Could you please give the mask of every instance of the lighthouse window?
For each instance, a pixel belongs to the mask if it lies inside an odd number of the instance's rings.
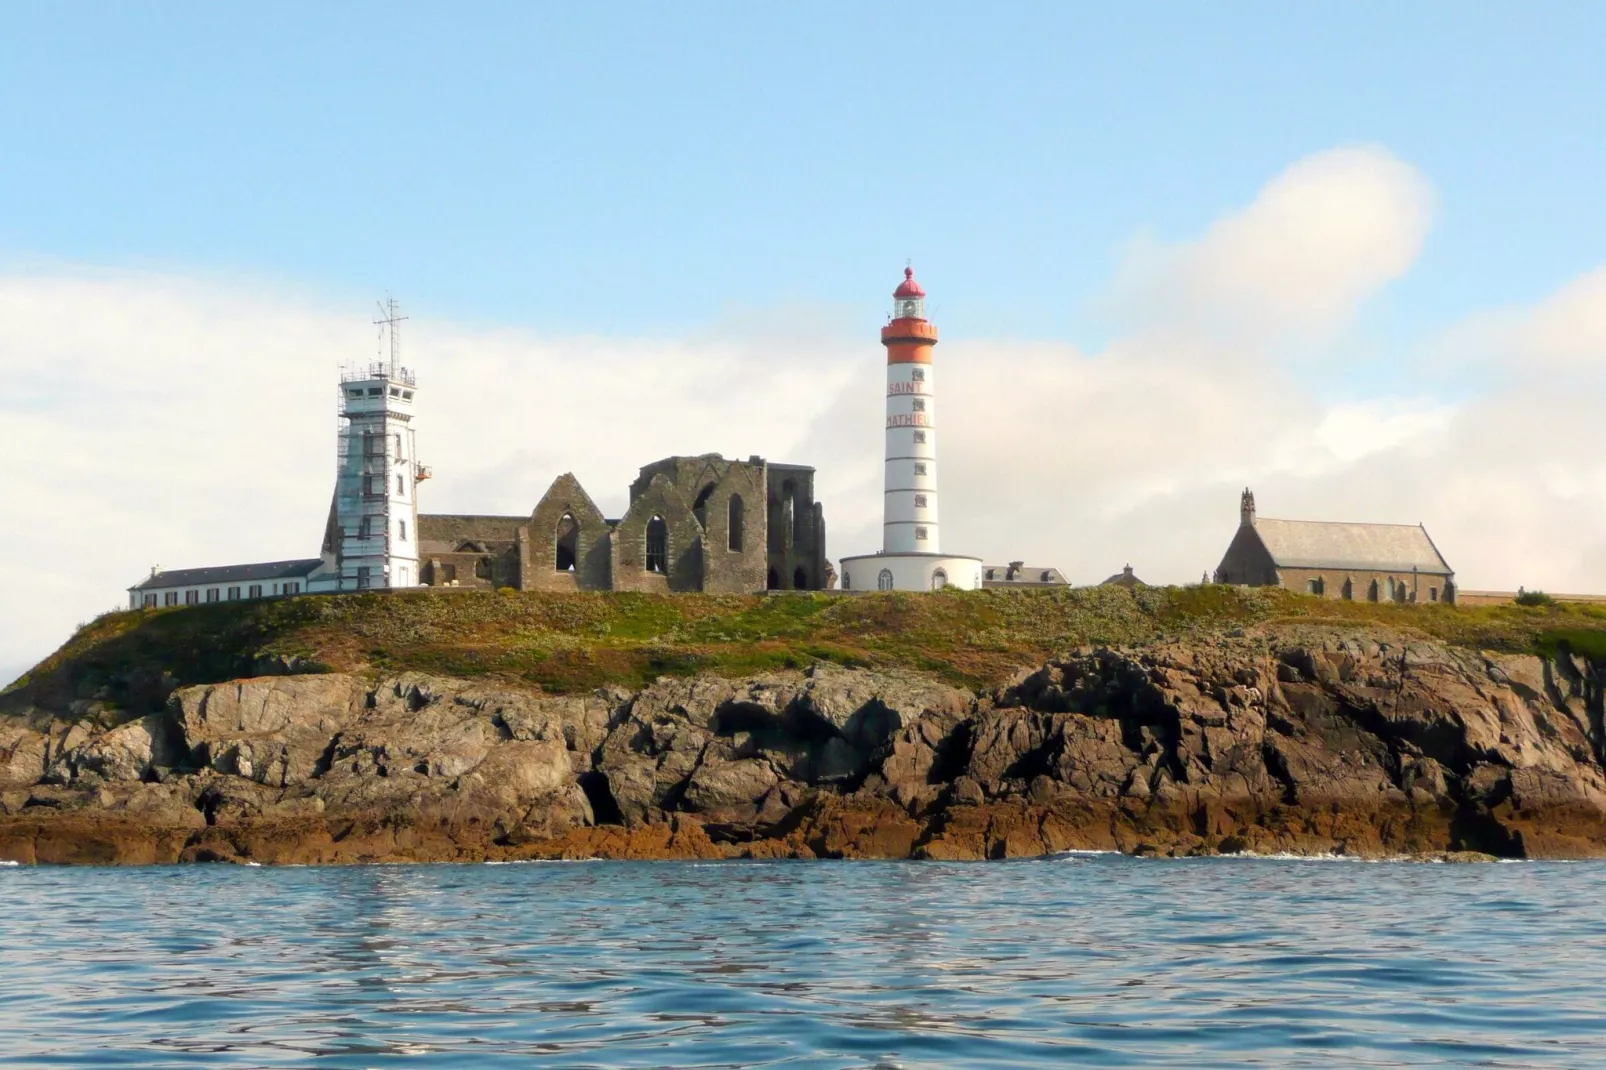
[[[399,494],[405,494],[404,477],[401,475],[397,475],[396,480],[396,492]]]
[[[667,525],[661,516],[654,516],[649,522],[646,529],[646,571],[663,574],[667,572],[668,550]]]
[[[924,399],[917,398],[912,400],[912,409],[916,412],[925,412],[926,406]]]
[[[927,475],[927,464],[924,462],[916,462],[914,466],[914,475],[921,476]]]
[[[911,380],[914,382],[923,382],[925,379],[925,374],[924,369],[918,368],[911,369]]]
[[[347,391],[348,397],[355,399],[360,398],[364,395],[362,389],[353,389]]]
[[[937,569],[932,576],[932,590],[936,591],[941,590],[948,584],[948,578],[946,572],[941,569]]]
[[[413,396],[413,392],[404,390],[402,393],[403,400],[412,400]]]
[[[743,551],[744,537],[745,509],[743,500],[740,495],[733,495],[729,501],[728,516],[728,549],[733,552],[739,552]]]
[[[894,580],[892,571],[884,569],[879,572],[877,584],[879,590],[886,591],[892,590],[894,586]]]
[[[913,433],[913,441],[917,444],[925,444],[927,440],[926,432],[918,430]]]
[[[917,541],[926,541],[928,538],[928,529],[922,526],[915,528],[915,537]]]
[[[917,494],[914,498],[914,504],[916,508],[927,508],[927,495],[921,494]]]
[[[383,388],[379,387],[372,387],[368,389],[368,396],[383,396]]]
[[[405,542],[407,538],[407,527],[405,519],[398,521],[398,534],[399,540]]]

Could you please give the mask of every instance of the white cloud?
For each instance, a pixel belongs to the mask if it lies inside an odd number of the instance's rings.
[[[1167,326],[1249,341],[1325,334],[1343,325],[1361,302],[1406,271],[1417,258],[1433,218],[1435,199],[1430,184],[1413,168],[1380,147],[1344,147],[1314,154],[1294,163],[1264,187],[1250,204],[1214,223],[1199,239],[1172,246],[1144,240],[1133,247],[1117,289],[1118,303],[1143,327]]]
[[[1574,388],[1601,367],[1606,270],[1583,277],[1545,301],[1450,328],[1433,354],[1466,353],[1512,368],[1544,369],[1471,399],[1376,397],[1326,401],[1296,376],[1276,348],[1285,332],[1337,332],[1360,301],[1406,269],[1421,243],[1433,199],[1419,175],[1379,150],[1337,150],[1293,165],[1246,208],[1151,261],[1142,301],[1126,334],[1097,354],[1063,344],[948,338],[936,354],[944,545],[948,550],[1060,566],[1079,582],[1095,582],[1129,562],[1150,582],[1190,582],[1215,565],[1237,522],[1237,491],[1253,484],[1264,515],[1425,522],[1467,586],[1606,591],[1606,454],[1599,449],[1599,391]],[[336,368],[375,353],[366,307],[336,307],[301,295],[138,274],[60,270],[0,274],[0,435],[10,455],[0,474],[0,539],[11,567],[0,589],[0,665],[21,666],[47,653],[77,621],[116,604],[152,563],[180,567],[314,554],[332,490]],[[572,470],[614,516],[639,465],[670,453],[719,451],[816,465],[833,558],[879,546],[882,351],[828,309],[753,310],[683,338],[554,337],[449,324],[412,308],[403,355],[420,373],[419,449],[438,477],[423,490],[427,510],[527,513],[556,474]]]

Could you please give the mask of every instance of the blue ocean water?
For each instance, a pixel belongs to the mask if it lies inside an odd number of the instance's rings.
[[[1140,860],[1111,855],[1003,863],[594,863],[326,868],[0,868],[0,1065],[38,1067],[561,1067],[1536,1066],[1605,1066],[1606,864],[1445,865],[1252,859]]]

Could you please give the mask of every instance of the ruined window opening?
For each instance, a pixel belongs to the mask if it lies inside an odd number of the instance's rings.
[[[666,521],[660,516],[654,516],[648,523],[646,529],[646,571],[667,574],[668,556],[668,535]]]
[[[990,568],[985,571],[985,580],[995,580],[995,569]]]
[[[733,552],[739,552],[743,551],[745,512],[745,505],[740,495],[732,495],[728,508],[728,549]]]
[[[565,513],[560,519],[556,528],[556,541],[554,569],[560,572],[574,571],[577,566],[577,548],[579,529],[578,523],[571,514]]]
[[[1379,586],[1377,580],[1373,579],[1369,584],[1367,596],[1369,601],[1375,603],[1379,601]]]
[[[1354,596],[1353,583],[1351,578],[1346,577],[1341,589],[1341,596],[1343,600],[1353,600]]]
[[[1319,596],[1323,595],[1325,591],[1324,578],[1318,577],[1308,581],[1308,593]]]
[[[890,570],[884,569],[879,572],[877,584],[878,590],[885,591],[893,590],[894,584],[893,574]]]
[[[773,567],[768,569],[767,578],[767,589],[772,590],[776,590],[780,588],[780,583],[778,571]]]
[[[444,563],[436,565],[436,582],[442,584],[454,584],[457,580],[457,572],[456,565],[452,563]]]
[[[793,530],[793,542],[795,546],[802,546],[809,545],[809,535],[811,514],[806,497],[799,491],[793,498],[792,514]]]
[[[493,563],[491,558],[487,557],[481,557],[476,561],[475,568],[475,574],[477,578],[488,581],[492,579],[493,571]]]
[[[694,502],[693,511],[699,523],[706,531],[708,526],[707,511],[707,503],[715,490],[715,485],[711,483],[703,487]]]
[[[1437,602],[1439,599],[1439,592],[1437,587],[1429,587],[1429,602]]]
[[[793,586],[795,590],[806,590],[810,587],[808,574],[805,568],[800,566],[794,570],[793,581]]]
[[[948,581],[948,577],[945,571],[939,568],[935,570],[932,576],[931,586],[933,591],[939,591],[946,587]]]

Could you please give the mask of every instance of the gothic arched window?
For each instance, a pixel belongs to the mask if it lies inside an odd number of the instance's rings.
[[[646,526],[646,569],[651,572],[667,573],[668,557],[668,537],[667,524],[661,516],[654,516]]]
[[[879,590],[884,591],[889,591],[893,589],[894,585],[894,580],[892,572],[887,569],[882,569],[879,574],[877,584]]]
[[[577,521],[571,514],[565,513],[560,519],[556,528],[555,571],[573,571],[577,566],[577,547],[579,528]]]
[[[745,511],[745,506],[743,500],[739,494],[733,494],[729,501],[728,512],[728,549],[734,552],[739,552],[743,550]]]

